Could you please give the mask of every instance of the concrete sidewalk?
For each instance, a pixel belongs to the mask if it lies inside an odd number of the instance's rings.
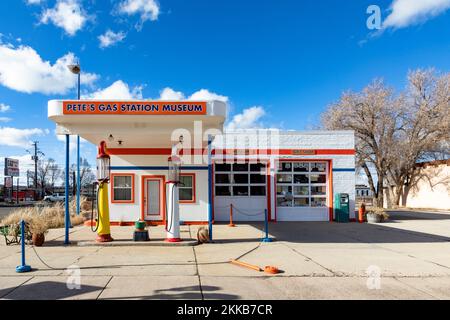
[[[194,247],[95,247],[63,246],[63,229],[51,230],[47,236],[46,245],[35,250],[48,266],[40,261],[31,247],[27,247],[27,262],[36,270],[27,274],[16,274],[14,268],[20,261],[20,247],[0,245],[0,297],[4,299],[450,299],[450,213],[412,212],[393,212],[391,222],[375,225],[352,223],[345,224],[314,222],[270,224],[270,234],[278,240],[272,243],[261,243],[262,224],[240,224],[234,229],[221,224],[214,226],[215,242]],[[243,261],[261,266],[274,265],[284,272],[274,276],[229,264],[229,260],[247,253]],[[96,236],[86,227],[71,228],[71,239],[75,241],[91,240]],[[73,280],[76,273],[65,271],[68,266],[79,267],[81,288],[70,290],[66,284],[68,280]],[[150,238],[164,237],[163,227],[150,227]],[[188,237],[196,234],[197,226],[182,226],[182,233]],[[112,227],[112,235],[127,235],[132,228]],[[368,271],[380,270],[380,278],[368,276]]]

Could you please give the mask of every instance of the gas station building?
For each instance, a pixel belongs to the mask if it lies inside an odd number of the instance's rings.
[[[109,212],[112,225],[128,225],[144,219],[148,224],[165,224],[167,217],[167,206],[168,158],[176,152],[181,159],[180,183],[178,187],[179,209],[179,219],[182,224],[206,224],[211,218],[214,222],[229,221],[231,209],[234,221],[263,221],[266,211],[270,221],[333,221],[335,195],[341,193],[349,194],[350,219],[355,219],[355,150],[354,133],[350,131],[281,131],[269,129],[260,129],[232,132],[222,130],[228,113],[226,104],[219,101],[74,101],[52,100],[48,102],[48,117],[57,124],[57,135],[77,135],[96,145],[102,141],[106,141],[111,167],[109,190]]]

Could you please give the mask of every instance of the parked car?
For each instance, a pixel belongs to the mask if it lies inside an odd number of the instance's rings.
[[[65,196],[64,194],[54,193],[55,194],[45,196],[43,200],[43,201],[50,202],[61,202],[65,201]]]

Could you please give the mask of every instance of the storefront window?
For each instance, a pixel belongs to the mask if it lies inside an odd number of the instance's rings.
[[[311,207],[326,207],[326,198],[318,197],[312,197],[311,200]]]
[[[310,174],[311,184],[322,184],[326,183],[326,175],[324,174]]]
[[[126,203],[134,201],[133,196],[133,190],[134,174],[127,175],[123,174],[117,175],[112,174],[112,187],[113,185],[112,200],[114,202],[124,202]]]
[[[299,184],[308,184],[309,182],[309,177],[308,175],[300,174],[301,175],[296,174],[295,176],[294,174],[294,183]]]
[[[193,174],[182,174],[180,177],[180,185],[178,186],[179,192],[179,199],[181,203],[185,202],[183,203],[195,202],[195,175]]]
[[[216,186],[215,189],[215,195],[218,196],[231,196],[231,187],[229,186]]]
[[[277,198],[277,206],[286,207],[292,206],[297,207],[325,207],[327,204],[327,162],[284,162],[280,161],[278,165],[279,170],[276,177],[277,184],[276,188]]]
[[[262,163],[233,163],[226,166],[222,164],[215,164],[216,173],[215,174],[215,196],[237,196],[241,197],[246,196],[266,196],[266,164]]]
[[[295,198],[294,201],[294,206],[296,207],[300,207],[309,206],[309,198]]]

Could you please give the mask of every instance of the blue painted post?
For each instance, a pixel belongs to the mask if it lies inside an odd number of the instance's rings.
[[[76,212],[78,216],[80,213],[80,194],[81,186],[80,167],[80,137],[78,134],[77,139],[77,183],[76,198],[77,196],[76,202],[77,200],[76,207]]]
[[[16,267],[16,272],[18,273],[29,272],[31,271],[31,267],[28,265],[26,265],[25,258],[25,240],[26,242],[25,235],[25,224],[24,220],[21,220],[21,265]]]
[[[268,226],[268,211],[269,210],[265,209],[265,237],[260,241],[265,242],[272,242],[273,240],[273,239],[269,237]]]
[[[70,151],[69,153],[70,147],[70,137],[67,133],[66,136],[66,148],[65,179],[65,237],[64,244],[67,245],[69,244],[69,234],[70,222],[69,201],[69,157]]]
[[[208,154],[208,201],[209,203],[208,210],[209,208],[208,215],[209,240],[213,242],[213,228],[212,224],[213,214],[212,215],[213,211],[212,205],[213,201],[213,196],[212,187],[213,189],[212,180],[212,158],[211,160],[212,152],[212,142],[211,137],[212,136],[208,135],[208,146],[207,150]]]

